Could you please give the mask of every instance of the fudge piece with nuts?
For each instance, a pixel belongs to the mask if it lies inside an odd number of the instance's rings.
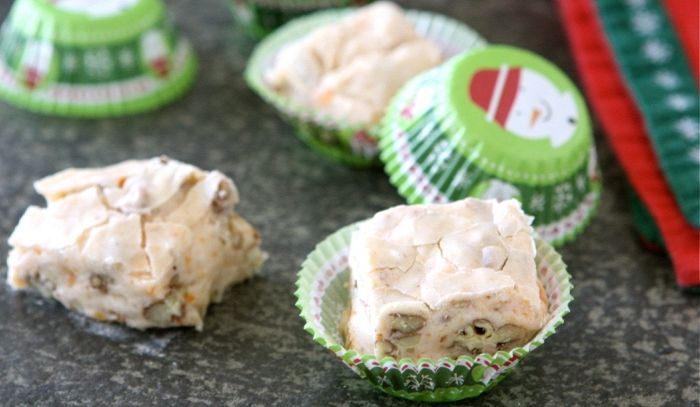
[[[53,297],[69,308],[99,320],[115,321],[137,328],[183,326],[194,326],[201,330],[208,303],[220,301],[226,288],[249,277],[264,261],[265,255],[260,248],[260,237],[253,227],[235,212],[234,207],[238,200],[238,193],[231,179],[217,171],[205,172],[193,166],[162,157],[140,161],[128,161],[102,168],[66,170],[35,182],[35,189],[47,199],[47,208],[29,206],[9,240],[12,249],[9,256],[7,281],[15,289],[34,288],[47,297]]]
[[[400,7],[390,2],[380,1],[371,5],[363,7],[341,19],[316,28],[304,36],[282,48],[265,74],[266,82],[276,91],[304,107],[313,109],[335,120],[361,125],[372,126],[380,121],[390,100],[403,84],[420,73],[441,64],[443,58],[441,50],[437,43],[422,37]]]
[[[532,220],[522,212],[519,202],[512,200],[502,202],[468,199],[448,204],[400,206],[380,212],[359,227],[352,237],[349,258],[351,273],[351,306],[345,329],[347,346],[362,353],[400,358],[439,357],[455,357],[466,354],[493,353],[525,344],[540,330],[547,320],[547,301],[536,273]]]

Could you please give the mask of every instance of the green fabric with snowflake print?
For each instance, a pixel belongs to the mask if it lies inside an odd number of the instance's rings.
[[[700,95],[679,41],[659,0],[595,0],[604,31],[612,48],[615,59],[623,74],[623,80],[632,93],[641,112],[660,165],[686,220],[695,227],[700,227],[700,183],[697,178],[700,173],[700,126],[699,122],[700,108],[699,101]]]

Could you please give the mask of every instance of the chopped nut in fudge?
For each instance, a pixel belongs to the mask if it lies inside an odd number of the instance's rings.
[[[208,303],[220,301],[226,288],[249,277],[264,261],[265,255],[260,248],[260,237],[256,230],[233,210],[239,195],[231,179],[217,171],[206,172],[188,164],[162,157],[144,161],[128,161],[102,168],[66,170],[35,182],[35,189],[47,199],[47,208],[32,206],[27,209],[8,241],[12,247],[8,260],[8,284],[16,289],[34,288],[47,297],[53,297],[67,307],[96,319],[122,323],[140,329],[152,327],[193,326],[201,330]]]
[[[395,207],[381,212],[366,222],[353,234],[349,257],[351,272],[351,307],[345,330],[347,346],[362,353],[400,358],[441,357],[455,357],[466,354],[493,353],[525,344],[540,330],[547,320],[547,301],[536,273],[532,218],[522,212],[519,202],[512,200],[500,202],[469,198],[454,203]]]
[[[281,49],[265,76],[268,83],[272,88],[303,106],[315,109],[336,120],[366,126],[378,124],[390,100],[403,84],[416,75],[440,64],[442,60],[441,50],[437,44],[420,36],[401,8],[392,3],[381,1],[359,9],[340,21],[330,23],[312,31]]]

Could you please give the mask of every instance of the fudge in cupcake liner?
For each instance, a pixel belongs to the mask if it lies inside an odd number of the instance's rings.
[[[446,402],[477,396],[493,387],[507,376],[520,361],[552,335],[563,322],[563,318],[569,311],[572,285],[564,263],[554,249],[542,239],[536,238],[536,253],[535,260],[537,277],[545,291],[548,318],[543,327],[526,343],[506,351],[500,350],[494,353],[465,354],[457,357],[398,359],[391,356],[378,357],[371,353],[362,353],[347,347],[343,331],[343,326],[350,301],[350,280],[349,255],[352,234],[362,227],[362,222],[341,229],[322,241],[306,259],[299,274],[297,282],[297,305],[305,322],[305,330],[311,334],[316,342],[332,352],[345,364],[362,378],[378,389],[391,395],[417,401]]]
[[[119,0],[98,2],[82,0],[17,0],[0,31],[0,98],[10,103],[33,111],[64,116],[89,117],[116,116],[154,109],[177,98],[192,84],[195,75],[196,62],[189,43],[178,35],[167,19],[165,7],[160,0]]]
[[[249,62],[245,76],[250,86],[277,109],[294,127],[298,136],[312,148],[326,156],[354,166],[364,167],[378,164],[376,132],[388,100],[394,92],[388,95],[386,104],[378,111],[376,102],[358,103],[357,89],[351,89],[361,81],[381,95],[386,95],[388,89],[382,89],[383,80],[372,81],[374,75],[380,74],[369,64],[363,64],[351,57],[355,52],[365,52],[368,60],[376,60],[378,51],[386,53],[385,57],[399,61],[408,58],[401,66],[405,80],[425,69],[463,51],[483,46],[483,39],[461,23],[433,13],[410,10],[403,17],[399,8],[381,1],[360,11],[346,9],[322,11],[295,20],[284,26],[268,37],[257,47]],[[392,38],[374,40],[381,49],[383,42],[395,42],[399,38],[408,38],[410,42],[425,51],[420,58],[409,58],[401,51],[394,52],[397,47],[368,53],[376,45],[333,38],[339,47],[324,43],[322,61],[333,61],[337,54],[347,53],[350,62],[339,68],[326,69],[320,82],[332,91],[319,93],[321,102],[329,104],[327,109],[301,102],[296,96],[302,98],[312,92],[299,91],[318,73],[293,71],[299,66],[291,63],[290,54],[297,53],[301,59],[304,54],[296,51],[301,47],[297,44],[308,44],[310,32],[320,29],[327,30],[329,38],[333,36],[342,37],[335,29],[341,23],[346,28],[352,24],[368,24],[374,32],[392,32]],[[289,94],[275,88],[281,81],[282,77]],[[281,65],[290,65],[287,76],[279,74]],[[388,21],[396,25],[390,30],[383,26]],[[440,56],[428,64],[428,59],[439,52]],[[350,78],[348,72],[361,74]],[[382,98],[372,96],[372,102]],[[374,106],[374,111],[363,105]],[[412,67],[410,76],[406,71]],[[420,71],[414,65],[421,65]],[[384,67],[384,75],[389,71]],[[331,98],[322,97],[331,94]]]
[[[435,358],[507,351],[525,344],[541,329],[548,319],[546,294],[536,272],[534,232],[531,226],[532,218],[523,213],[519,202],[513,199],[501,201],[467,198],[453,203],[399,206],[382,211],[363,224],[353,235],[349,254],[351,305],[345,329],[346,345],[360,352],[397,358]]]
[[[534,227],[542,238],[556,245],[562,244],[576,237],[589,222],[597,207],[601,186],[588,112],[581,96],[569,79],[555,67],[534,54],[506,46],[491,46],[460,55],[442,66],[414,78],[394,98],[384,118],[380,132],[381,157],[391,181],[409,203],[442,203],[461,199],[468,196],[501,199],[515,198],[521,201],[525,212],[535,217]]]
[[[373,0],[229,0],[229,5],[238,26],[250,37],[254,39],[261,39],[292,19],[326,8],[336,8],[362,5]]]

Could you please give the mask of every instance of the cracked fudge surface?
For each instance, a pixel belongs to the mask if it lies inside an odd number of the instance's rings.
[[[115,321],[137,328],[181,326],[194,326],[201,330],[208,303],[220,301],[226,288],[249,277],[264,261],[265,255],[260,248],[260,235],[233,210],[239,198],[233,181],[218,171],[206,172],[193,166],[163,157],[140,161],[128,161],[102,168],[66,170],[35,182],[35,189],[47,199],[47,208],[28,207],[9,239],[12,249],[9,255],[7,281],[15,289],[35,288],[47,297],[53,297],[69,308],[99,320]]]
[[[359,227],[352,237],[349,258],[351,273],[351,307],[345,330],[347,346],[363,354],[415,358],[455,357],[466,354],[493,353],[526,344],[542,327],[548,319],[546,298],[536,273],[532,220],[522,212],[519,202],[510,200],[499,203],[468,198],[451,204],[400,206],[380,212]]]
[[[399,7],[389,2],[378,2],[372,5],[364,7],[340,21],[320,27],[282,49],[275,59],[273,65],[266,73],[266,81],[275,89],[303,106],[317,110],[336,120],[363,125],[374,125],[380,120],[391,98],[404,83],[416,75],[439,64],[442,58],[438,45],[421,37]]]

